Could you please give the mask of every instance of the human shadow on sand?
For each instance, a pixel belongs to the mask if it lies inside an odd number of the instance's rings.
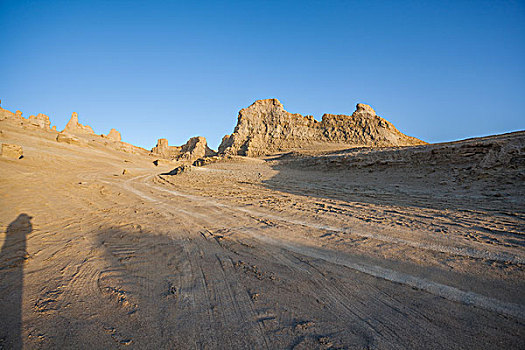
[[[6,231],[6,238],[0,252],[0,348],[13,349],[22,349],[21,331],[22,317],[22,303],[24,264],[27,256],[26,247],[26,238],[32,231],[31,216],[24,213],[18,216],[14,221],[10,223]]]

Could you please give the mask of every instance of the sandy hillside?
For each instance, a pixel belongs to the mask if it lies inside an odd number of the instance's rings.
[[[57,142],[58,132],[0,122],[0,142],[23,146],[23,159],[0,157],[0,348],[22,348],[275,349],[422,349],[516,349],[525,348],[525,184],[525,132],[443,144],[373,149],[360,147],[327,152],[290,152],[258,158],[235,156],[213,157],[192,167],[187,163],[159,162],[144,149],[129,153],[103,138],[76,136],[81,142]]]

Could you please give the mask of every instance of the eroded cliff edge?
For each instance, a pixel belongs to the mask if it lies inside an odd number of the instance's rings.
[[[277,99],[266,99],[257,101],[247,108],[242,109],[239,113],[238,121],[233,133],[224,137],[219,148],[219,154],[253,156],[258,156],[318,145],[319,147],[336,143],[354,146],[386,147],[393,146],[409,146],[426,144],[425,142],[402,133],[391,123],[377,115],[371,107],[365,104],[358,104],[352,115],[342,115],[324,114],[321,121],[316,120],[311,116],[304,116],[287,112]]]

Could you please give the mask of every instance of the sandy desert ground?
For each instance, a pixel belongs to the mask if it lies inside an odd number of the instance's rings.
[[[2,125],[1,142],[23,146],[23,159],[0,158],[0,302],[0,348],[15,348],[279,349],[525,349],[525,195],[525,132],[437,145],[372,150],[361,148],[316,152],[291,152],[263,158],[231,157],[188,168],[176,175],[168,175],[178,164],[154,166],[150,157],[122,152],[93,143],[82,146],[55,142],[55,134]]]

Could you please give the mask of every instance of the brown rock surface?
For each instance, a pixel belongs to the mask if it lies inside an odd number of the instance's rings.
[[[23,149],[22,147],[18,145],[2,143],[1,146],[1,156],[7,158],[15,159],[19,159],[23,157]]]
[[[401,133],[389,122],[378,116],[370,106],[363,104],[358,104],[356,110],[351,116],[324,114],[320,123],[311,116],[305,116],[290,113],[284,110],[283,106],[276,98],[257,101],[247,108],[240,110],[238,118],[238,122],[233,134],[224,137],[219,148],[219,153],[252,156],[256,156],[301,148],[313,145],[324,145],[337,143],[351,145],[382,147],[387,146],[404,146],[425,144],[425,142]]]
[[[92,128],[88,125],[83,125],[79,123],[78,118],[78,114],[75,112],[73,112],[70,120],[65,127],[63,131],[64,132],[76,134],[95,134]]]

